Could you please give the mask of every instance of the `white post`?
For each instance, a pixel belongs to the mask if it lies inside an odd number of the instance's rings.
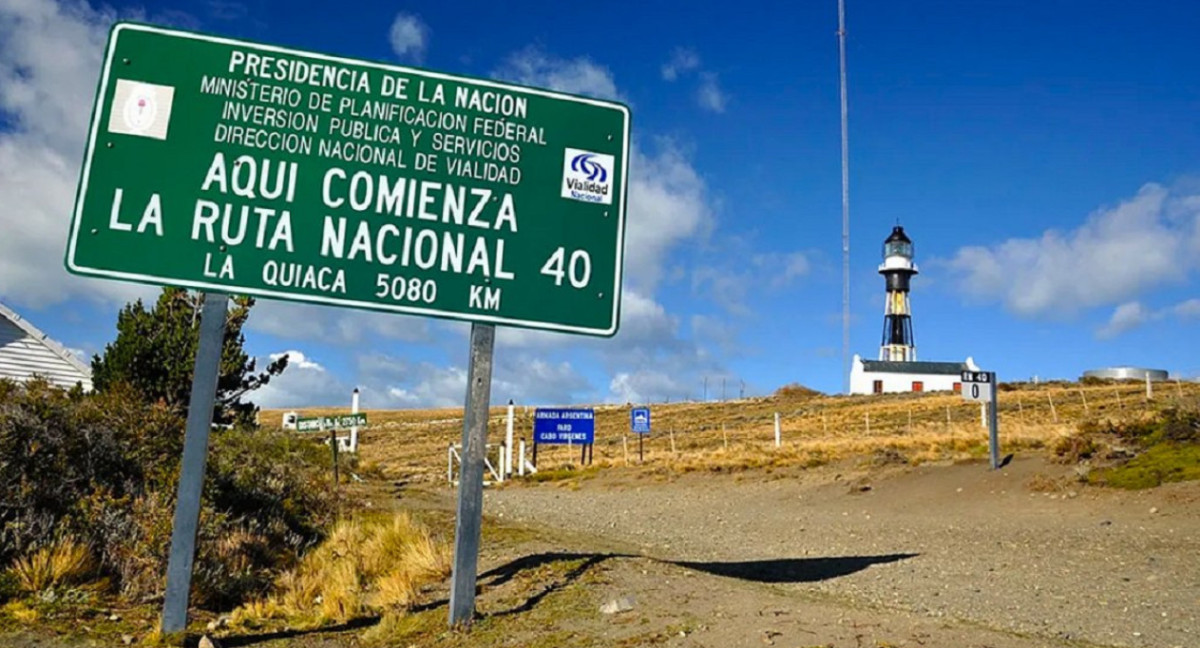
[[[1146,389],[1146,399],[1150,401],[1153,397],[1152,394],[1152,390],[1150,374],[1147,370],[1145,375]]]
[[[628,450],[627,435],[623,434],[622,438],[623,444],[624,459],[624,463],[627,467],[629,463]]]
[[[356,425],[351,427],[350,432],[350,452],[356,453],[358,449],[358,428]],[[355,414],[359,413],[360,399],[360,393],[358,387],[353,390],[351,412]]]
[[[981,426],[986,428],[988,424],[987,423],[987,414],[986,405],[983,401],[980,404]]]
[[[1053,419],[1056,424],[1059,422],[1055,406],[1053,401],[1052,396],[1048,391],[1047,396],[1048,400],[1052,413]]]
[[[518,475],[523,477],[525,474],[526,458],[526,447],[525,440],[522,438],[519,443],[519,453]]]
[[[502,467],[501,471],[503,476],[511,475],[513,471],[514,418],[514,405],[512,400],[510,399],[507,409],[506,432],[506,438],[503,456],[501,461]]]
[[[1081,396],[1081,397],[1085,411],[1085,414],[1091,411],[1090,410],[1086,397],[1086,396],[1081,386],[1078,390]]]
[[[781,447],[781,428],[780,415],[777,411],[774,416],[775,447]]]
[[[450,443],[448,447],[447,464],[447,475],[448,483],[453,484],[453,462],[454,448],[453,443]]]
[[[728,450],[728,440],[726,428],[726,424],[723,423],[722,425],[723,445],[724,449]]]

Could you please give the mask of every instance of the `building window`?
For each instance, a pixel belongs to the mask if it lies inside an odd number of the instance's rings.
[[[883,393],[883,380],[875,380],[873,383],[873,393],[878,394]]]
[[[961,393],[962,389],[962,383],[960,382],[954,382],[953,385],[953,389],[954,393]]]
[[[912,386],[912,392],[922,392],[924,388],[923,381],[913,381]]]

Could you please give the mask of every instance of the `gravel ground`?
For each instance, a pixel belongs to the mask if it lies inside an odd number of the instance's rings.
[[[1200,484],[1186,484],[1133,493],[1088,487],[1052,494],[1030,492],[1026,484],[1035,474],[1062,475],[1068,470],[1028,457],[995,473],[978,464],[897,469],[871,477],[831,467],[800,474],[687,475],[671,482],[616,471],[583,482],[577,491],[555,483],[490,489],[485,496],[485,512],[510,521],[583,532],[662,561],[696,563],[711,572],[744,573],[748,561],[771,560],[761,568],[785,570],[794,563],[805,573],[779,578],[778,587],[797,593],[819,592],[858,608],[952,619],[1052,640],[1080,640],[1105,646],[1200,647]]]

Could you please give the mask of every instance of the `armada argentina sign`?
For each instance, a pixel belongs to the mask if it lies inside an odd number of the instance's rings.
[[[75,274],[333,305],[604,336],[618,331],[630,131],[629,110],[619,103],[510,84],[133,23],[118,23],[111,32],[94,107],[66,254],[66,267]]]

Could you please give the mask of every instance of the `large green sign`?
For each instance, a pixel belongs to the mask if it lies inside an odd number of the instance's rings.
[[[67,268],[77,274],[328,304],[598,335],[613,335],[618,328],[629,137],[629,111],[624,105],[536,89],[123,22],[111,32],[94,110],[66,257]]]

